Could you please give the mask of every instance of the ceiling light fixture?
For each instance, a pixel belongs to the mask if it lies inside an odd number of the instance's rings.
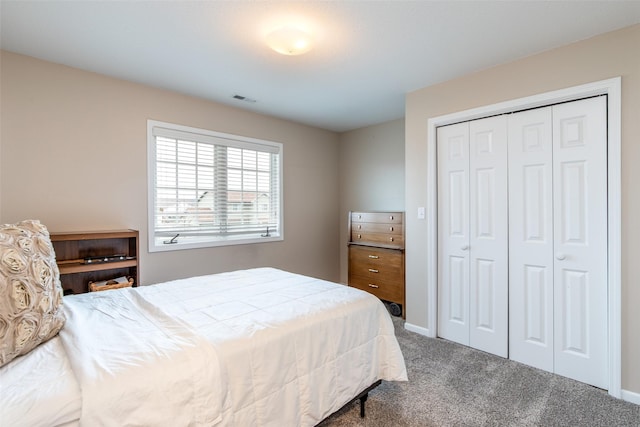
[[[311,35],[307,32],[293,25],[285,25],[275,29],[266,35],[266,43],[275,51],[284,55],[291,55],[289,56],[304,54],[313,48]]]

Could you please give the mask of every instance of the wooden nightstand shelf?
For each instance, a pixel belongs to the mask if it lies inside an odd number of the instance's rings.
[[[74,293],[82,293],[90,291],[88,285],[90,281],[95,282],[111,279],[122,276],[133,278],[134,286],[138,284],[139,267],[138,256],[138,230],[114,230],[112,231],[73,232],[51,233],[51,239],[56,255],[57,264],[60,271],[60,277],[65,294]]]
[[[404,317],[405,295],[404,235],[404,212],[350,212],[349,221],[349,270],[348,277],[349,285],[369,292],[383,300],[390,302],[392,310],[400,311]]]

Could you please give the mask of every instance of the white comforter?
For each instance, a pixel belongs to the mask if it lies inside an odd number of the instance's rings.
[[[407,379],[404,361],[394,334],[392,322],[384,306],[377,298],[353,288],[269,268],[263,268],[193,278],[137,288],[64,297],[68,320],[60,335],[82,394],[82,408],[78,416],[81,425],[137,425],[312,426],[337,410],[377,379],[402,381]]]
[[[19,357],[0,369],[0,426],[56,426],[76,423],[82,407],[82,400],[80,390],[59,337],[57,336],[33,349],[28,355]]]
[[[219,386],[220,371],[216,350],[189,326],[165,314],[161,309],[150,304],[136,292],[129,290],[122,292],[98,292],[65,299],[66,324],[59,334],[82,392],[82,408],[80,423],[84,426],[121,426],[132,425],[162,426],[215,425],[220,421],[221,405],[224,394]]]

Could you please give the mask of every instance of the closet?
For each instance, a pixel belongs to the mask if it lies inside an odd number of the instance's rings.
[[[438,201],[438,334],[444,338],[607,389],[607,190],[606,97],[602,96],[441,127],[437,131]]]

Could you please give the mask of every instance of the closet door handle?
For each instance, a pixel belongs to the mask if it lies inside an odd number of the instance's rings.
[[[565,260],[566,258],[566,254],[562,253],[563,252],[558,252],[556,255],[556,259],[559,260]]]
[[[469,245],[467,244],[465,244],[461,246],[461,250],[465,251],[469,249]]]
[[[369,287],[374,288],[379,288],[379,286],[374,284],[368,284]]]
[[[377,273],[380,271],[376,269],[368,269],[369,272],[373,273]]]

